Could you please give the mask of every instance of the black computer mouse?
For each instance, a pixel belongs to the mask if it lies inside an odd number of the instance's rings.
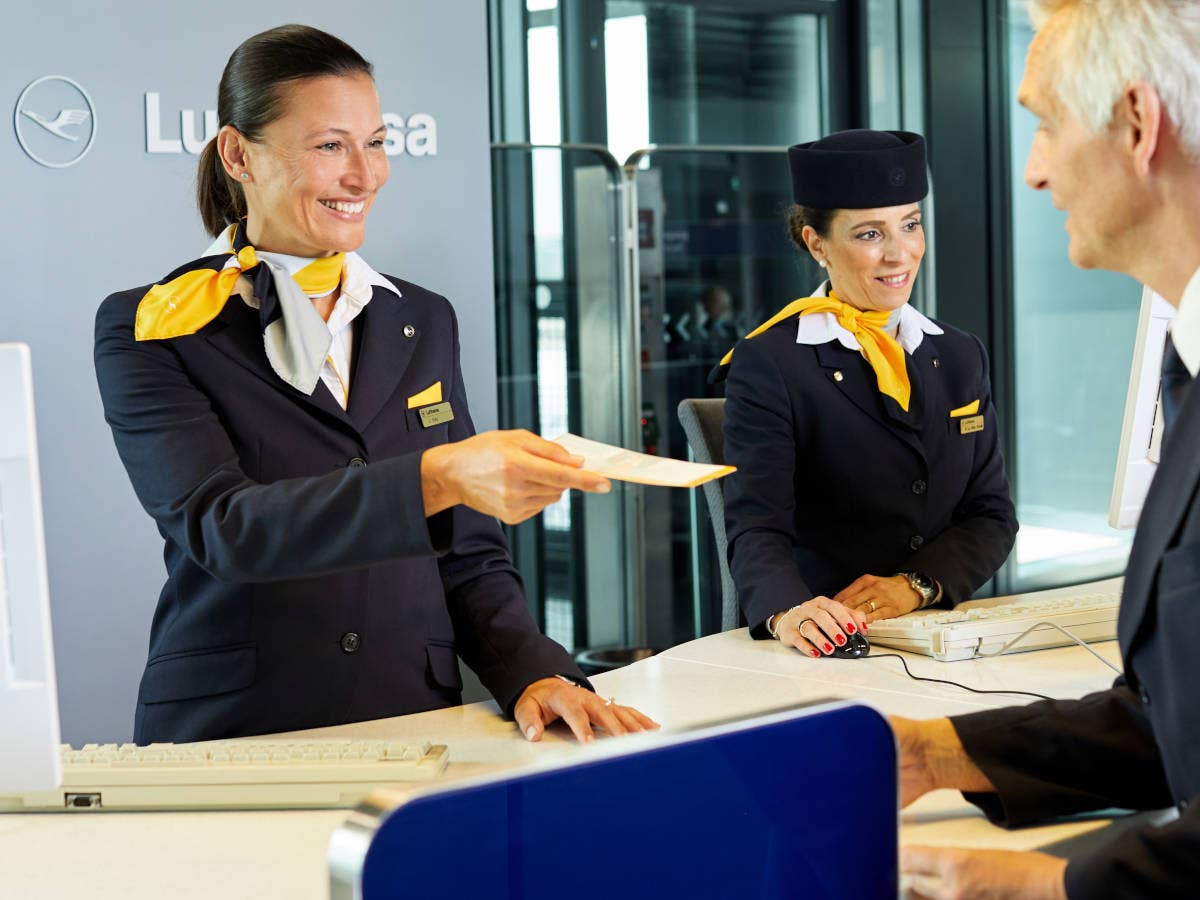
[[[848,659],[857,659],[868,655],[870,651],[870,644],[866,636],[860,633],[856,633],[847,636],[847,643],[841,646],[835,646],[831,656],[835,658]]]

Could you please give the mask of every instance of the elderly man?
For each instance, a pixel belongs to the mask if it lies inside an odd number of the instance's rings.
[[[1067,862],[1042,854],[907,847],[901,865],[921,897],[1200,897],[1200,705],[1194,691],[1200,676],[1200,392],[1189,388],[1200,364],[1200,2],[1177,0],[1035,0],[1029,5],[1037,30],[1018,99],[1041,120],[1027,162],[1026,181],[1066,210],[1072,263],[1124,272],[1151,287],[1178,308],[1164,365],[1163,388],[1168,427],[1161,463],[1145,503],[1127,569],[1118,631],[1126,674],[1110,689],[1076,701],[1052,702],[924,722],[895,719],[905,804],[933,788],[959,788],[994,821],[1009,825],[1108,807],[1143,809],[1177,806],[1180,817],[1167,825],[1130,830],[1096,853]]]

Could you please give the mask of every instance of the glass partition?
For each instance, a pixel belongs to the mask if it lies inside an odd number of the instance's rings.
[[[806,295],[823,280],[809,255],[797,253],[788,236],[785,214],[790,202],[790,183],[785,148],[656,148],[635,154],[626,165],[627,175],[635,181],[638,230],[639,384],[644,452],[685,459],[689,450],[675,411],[681,399],[723,396],[724,384],[709,385],[707,375],[739,338],[795,297]],[[720,581],[706,504],[693,502],[692,491],[645,490],[643,498],[647,634],[670,644],[719,629]]]
[[[610,443],[632,447],[634,416],[626,385],[628,301],[621,275],[621,173],[605,148],[560,145],[496,144],[492,152],[494,207],[499,405],[501,428],[526,428],[551,440],[567,431]],[[527,584],[529,599],[546,633],[569,649],[625,642],[630,630],[628,604],[639,566],[626,555],[637,525],[629,522],[626,489],[617,483],[611,494],[585,496],[573,491],[539,516],[507,530],[515,560]]]

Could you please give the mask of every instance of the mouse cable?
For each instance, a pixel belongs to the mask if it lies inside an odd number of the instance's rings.
[[[863,659],[895,658],[901,661],[903,667],[908,677],[914,680],[948,685],[960,688],[978,694],[1015,694],[1033,697],[1044,700],[1053,700],[1054,698],[1031,692],[1015,690],[992,690],[978,689],[950,680],[919,676],[913,675],[908,666],[906,659],[898,654],[890,653],[886,654],[871,654]]]
[[[976,658],[991,658],[1005,653],[1031,633],[1036,630],[1046,627],[1055,629],[1088,652],[1101,662],[1119,675],[1123,675],[1122,670],[1112,664],[1070,631],[1053,622],[1044,621],[1036,623],[1017,636],[1006,643],[998,650],[990,652],[981,652],[979,648],[982,644],[981,638],[974,653]]]

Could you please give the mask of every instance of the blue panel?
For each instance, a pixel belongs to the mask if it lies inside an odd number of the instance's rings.
[[[399,808],[379,827],[361,873],[364,900],[392,897],[481,897],[526,900],[675,897],[806,898],[895,898],[897,889],[897,798],[894,742],[885,720],[868,707],[850,706],[768,722],[749,721],[732,733],[684,735],[678,742],[626,755],[419,798]]]

